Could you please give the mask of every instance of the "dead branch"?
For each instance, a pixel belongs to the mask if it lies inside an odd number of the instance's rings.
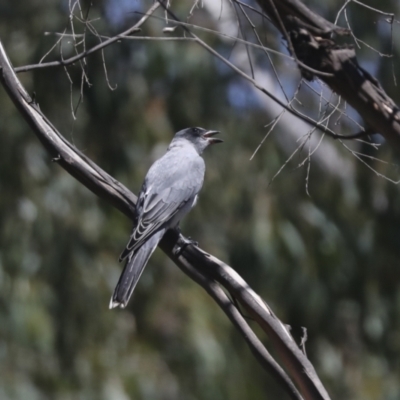
[[[320,381],[312,365],[296,343],[285,325],[277,318],[266,304],[233,269],[216,258],[197,247],[186,246],[178,257],[174,255],[173,249],[181,241],[178,232],[169,230],[160,244],[163,251],[188,275],[205,288],[231,320],[245,339],[257,359],[263,367],[274,373],[282,387],[292,399],[328,400],[329,396]],[[28,94],[17,77],[0,41],[0,80],[9,96],[41,142],[56,162],[94,193],[114,206],[132,220],[136,197],[127,188],[109,175],[62,137]],[[283,364],[297,385],[298,390],[286,373],[275,361],[248,325],[233,303],[228,303],[223,287],[250,315],[268,335]]]

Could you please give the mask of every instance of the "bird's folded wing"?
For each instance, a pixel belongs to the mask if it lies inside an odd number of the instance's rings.
[[[120,256],[120,261],[124,260],[127,256],[133,252],[143,244],[145,240],[161,227],[169,222],[184,205],[196,195],[196,188],[191,186],[184,187],[172,187],[166,188],[160,193],[152,193],[151,188],[147,191],[143,190],[139,196],[137,208],[138,212],[136,223],[128,243],[126,247]]]

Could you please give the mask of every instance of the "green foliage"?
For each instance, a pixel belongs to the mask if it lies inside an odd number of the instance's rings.
[[[100,52],[88,59],[87,73],[92,86],[84,88],[84,98],[73,121],[70,105],[70,85],[64,69],[39,70],[20,75],[28,90],[35,91],[40,107],[63,134],[110,174],[137,193],[150,163],[164,151],[174,132],[190,125],[222,130],[225,143],[206,153],[207,178],[197,206],[183,223],[183,232],[199,241],[200,246],[233,266],[270,305],[284,322],[293,326],[293,334],[300,339],[302,325],[308,328],[307,352],[334,399],[399,399],[400,315],[400,194],[397,186],[375,175],[339,145],[327,139],[344,162],[329,170],[313,157],[308,179],[307,166],[296,168],[307,155],[307,146],[270,185],[271,179],[288,158],[279,124],[251,162],[250,157],[267,131],[263,127],[273,116],[260,106],[245,84],[202,49],[192,43],[170,42],[122,42],[105,50],[105,59],[112,92],[106,82]],[[130,232],[130,221],[102,202],[51,161],[4,92],[0,99],[1,115],[0,158],[0,399],[21,399],[245,399],[284,398],[281,390],[259,365],[229,321],[203,291],[176,268],[159,250],[154,254],[127,309],[108,311],[108,302],[121,269],[117,261]],[[68,15],[65,1],[49,0],[45,2],[17,0],[0,5],[0,36],[15,66],[37,62],[54,42],[54,36],[43,36],[43,31],[63,31]],[[98,30],[110,35],[138,17],[132,13],[115,23],[112,10],[124,2],[106,0],[94,4],[90,15],[102,17],[94,24]],[[370,29],[371,14],[350,18],[358,35],[378,46],[384,32]],[[389,60],[372,58],[384,87],[393,90]],[[78,65],[68,68],[73,84],[72,101],[76,105],[79,99],[81,71]],[[397,173],[393,165],[367,160],[381,175]],[[161,34],[162,24],[153,19],[143,33]],[[391,163],[396,159],[385,143],[378,156]],[[211,36],[206,39],[227,55],[230,47]],[[332,1],[323,10],[332,21],[339,6]],[[364,49],[359,52],[368,62],[372,54]],[[188,5],[182,1],[177,5],[187,12]],[[305,106],[314,102],[304,95]],[[200,18],[207,18],[206,11],[199,11]],[[365,146],[360,150],[377,155]],[[394,10],[394,2],[383,2]],[[132,11],[140,5],[132,2]],[[65,48],[65,57],[73,51]]]

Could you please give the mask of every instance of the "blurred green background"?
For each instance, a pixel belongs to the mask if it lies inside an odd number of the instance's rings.
[[[298,340],[303,326],[308,328],[307,352],[332,398],[400,400],[400,188],[372,171],[398,180],[397,153],[381,140],[379,152],[361,141],[346,145],[369,156],[363,164],[340,143],[325,137],[309,163],[299,166],[322,138],[318,131],[288,163],[281,173],[271,182],[308,130],[299,121],[288,117],[280,122],[251,161],[251,156],[269,129],[263,127],[279,113],[264,97],[195,43],[124,41],[104,50],[111,91],[107,84],[100,52],[88,58],[86,70],[91,86],[84,85],[84,97],[73,120],[70,104],[78,105],[82,73],[79,65],[68,68],[71,83],[63,68],[39,70],[18,75],[28,90],[35,93],[41,108],[63,135],[108,172],[137,193],[149,165],[164,152],[175,131],[191,125],[222,130],[225,143],[206,152],[207,177],[197,206],[182,224],[183,232],[198,241],[201,247],[231,265],[269,303],[282,321],[291,325]],[[285,399],[285,394],[253,358],[239,334],[205,292],[189,279],[159,250],[154,254],[126,310],[108,310],[108,302],[121,270],[117,259],[129,236],[131,224],[124,216],[97,198],[53,162],[1,88],[0,113],[0,399],[114,399],[191,399]],[[68,26],[69,2],[65,0],[0,0],[0,37],[15,67],[38,62],[58,39],[43,32],[61,32]],[[100,0],[91,6],[90,16],[97,31],[110,36],[130,26],[152,4],[148,1]],[[390,26],[382,16],[352,3],[347,15],[356,36],[385,53],[391,53]],[[362,44],[357,53],[361,64],[376,76],[399,105],[399,95],[392,71],[397,72],[400,41],[394,40],[394,58],[385,58]],[[220,19],[208,0],[189,21],[214,29],[237,33],[238,26],[231,14]],[[208,33],[201,36],[221,53],[250,72],[244,47]],[[255,76],[282,96],[265,53],[251,51]],[[272,57],[288,96],[297,88],[299,76],[290,60]],[[303,84],[300,94],[302,112],[317,117],[320,98]],[[281,38],[255,15],[251,14],[266,45],[284,50]],[[333,22],[342,3],[310,1],[306,3]],[[330,119],[330,127],[345,135],[356,128],[345,117]],[[151,18],[141,33],[160,37],[164,22]],[[368,5],[398,13],[398,1],[368,1]],[[193,3],[180,0],[172,3],[175,11],[185,20]],[[74,54],[72,44],[63,40],[63,57]],[[247,37],[254,41],[252,30],[241,17]],[[314,82],[311,87],[330,96],[326,88]],[[98,39],[88,34],[87,46],[98,44]],[[76,33],[83,33],[83,24],[74,19]],[[59,48],[46,59],[59,58]],[[398,23],[393,24],[394,38],[398,37]],[[355,113],[347,107],[348,114],[359,122]],[[84,15],[89,1],[81,1]],[[342,13],[340,24],[347,26]]]

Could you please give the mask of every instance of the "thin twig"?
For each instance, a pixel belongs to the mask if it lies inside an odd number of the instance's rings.
[[[52,67],[65,66],[70,65],[86,57],[91,54],[104,48],[126,36],[136,32],[140,32],[140,27],[155,11],[160,5],[160,2],[155,2],[137,23],[133,26],[127,30],[122,33],[111,38],[88,50],[68,59],[59,61],[55,61],[46,63],[29,65],[15,68],[15,72],[25,72],[34,69],[47,68]]]

